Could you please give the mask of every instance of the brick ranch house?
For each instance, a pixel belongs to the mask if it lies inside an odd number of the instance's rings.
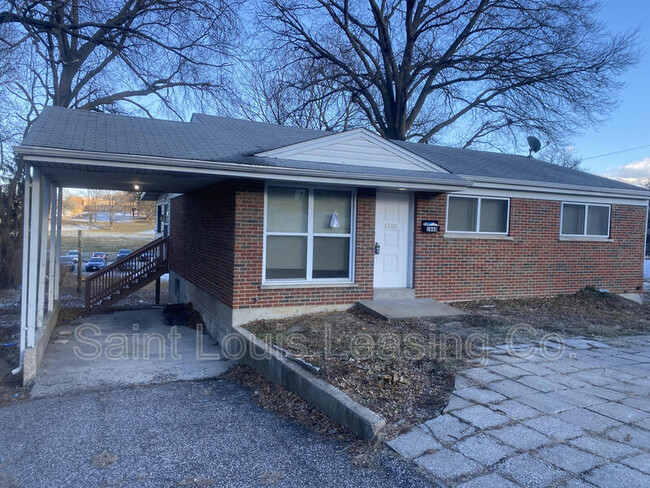
[[[333,133],[197,114],[187,123],[47,108],[15,152],[53,186],[131,189],[136,185],[166,206],[158,230],[169,235],[170,301],[197,303],[214,326],[240,324],[260,318],[348,308],[358,301],[382,297],[427,297],[442,301],[541,296],[573,293],[588,285],[620,294],[642,294],[644,247],[650,193],[644,189],[528,157],[386,140],[364,129]]]

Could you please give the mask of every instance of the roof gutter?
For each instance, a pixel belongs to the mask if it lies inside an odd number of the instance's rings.
[[[533,180],[520,180],[504,178],[475,176],[467,175],[459,175],[464,178],[470,178],[474,183],[473,188],[486,188],[503,189],[552,193],[561,194],[567,194],[569,191],[574,194],[623,196],[645,200],[650,199],[650,191],[639,188],[640,190],[603,187],[598,187],[583,185],[576,185],[535,181]]]
[[[35,163],[41,162],[80,165],[104,166],[108,163],[116,167],[200,174],[209,174],[227,176],[246,176],[251,178],[282,179],[289,177],[297,181],[304,181],[308,179],[326,179],[336,182],[355,180],[364,186],[403,187],[413,190],[456,191],[471,186],[472,182],[465,179],[451,180],[441,180],[420,178],[389,175],[371,175],[360,173],[343,173],[332,171],[245,164],[228,162],[164,158],[160,157],[109,153],[100,153],[31,146],[16,146],[13,151],[28,161]]]

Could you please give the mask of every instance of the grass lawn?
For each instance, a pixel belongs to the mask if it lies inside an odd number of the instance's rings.
[[[82,256],[84,260],[88,259],[93,252],[99,251],[108,253],[107,257],[109,261],[115,260],[117,251],[126,248],[133,251],[145,245],[156,237],[153,232],[153,223],[144,221],[120,222],[114,222],[113,230],[108,230],[108,222],[99,222],[90,229],[83,222],[71,221],[64,221],[61,239],[61,249],[63,254],[72,249],[77,249],[77,229],[82,231]]]

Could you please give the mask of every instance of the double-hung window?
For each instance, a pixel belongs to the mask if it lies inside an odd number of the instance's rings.
[[[446,228],[446,232],[473,233],[507,234],[509,222],[509,199],[505,198],[493,198],[473,196],[448,196]]]
[[[352,277],[354,194],[354,190],[326,189],[306,187],[275,186],[269,185],[267,189],[265,211],[265,253],[264,282],[339,281],[351,281]]]
[[[610,206],[597,204],[566,203],[562,203],[560,236],[608,237],[610,228]]]

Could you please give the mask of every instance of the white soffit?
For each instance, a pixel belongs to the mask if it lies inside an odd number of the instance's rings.
[[[282,147],[256,154],[256,156],[295,160],[349,165],[354,166],[367,166],[415,171],[434,171],[448,173],[445,169],[365,129],[361,128]]]

